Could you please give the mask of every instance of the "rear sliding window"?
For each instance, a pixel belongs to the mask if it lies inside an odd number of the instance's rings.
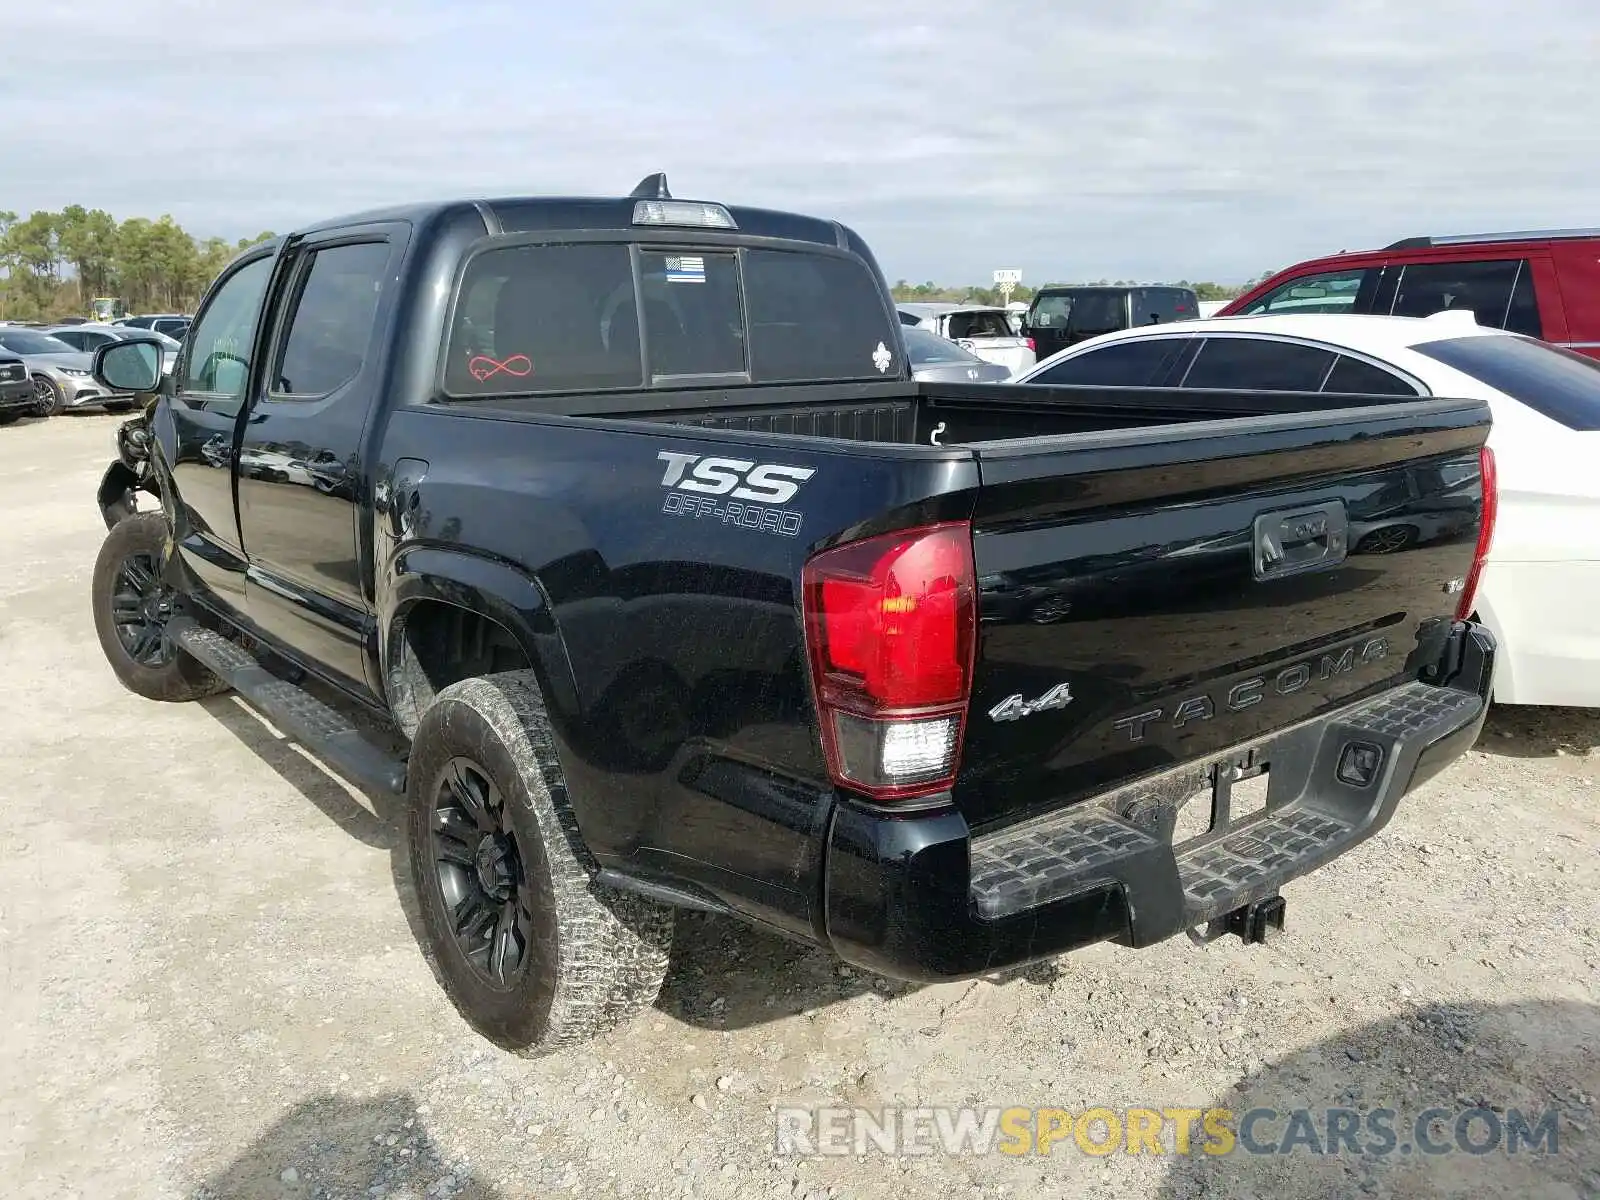
[[[1464,373],[1500,391],[1532,409],[1574,431],[1600,431],[1600,362],[1552,345],[1520,336],[1468,336],[1414,345],[1414,350]]]
[[[899,373],[895,331],[873,275],[857,260],[805,252],[639,249],[637,289],[629,244],[494,247],[475,256],[466,267],[446,353],[445,388],[451,395],[474,396],[686,385],[701,381],[731,384],[879,378]]]

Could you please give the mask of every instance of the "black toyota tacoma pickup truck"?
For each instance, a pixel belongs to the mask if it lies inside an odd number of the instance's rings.
[[[467,200],[334,220],[244,251],[209,289],[167,390],[123,435],[98,497],[110,531],[93,572],[95,626],[113,669],[140,696],[180,701],[231,688],[348,779],[405,797],[410,863],[430,949],[454,1002],[476,1029],[505,1047],[536,1054],[591,1036],[650,1003],[663,977],[676,908],[727,913],[892,977],[925,981],[979,975],[1106,940],[1140,948],[1179,933],[1259,939],[1283,921],[1280,887],[1378,831],[1404,795],[1468,748],[1485,716],[1495,646],[1470,613],[1495,495],[1483,402],[1349,395],[919,384],[909,374],[890,291],[864,242],[832,220],[674,199],[656,175],[625,198]],[[1385,494],[1427,504],[1412,482],[1449,476],[1475,511],[1460,533],[1386,556],[1351,553],[1349,514]],[[115,388],[155,389],[160,357],[137,342],[99,350],[96,374]],[[1264,806],[1247,812],[1240,796],[1266,773]]]

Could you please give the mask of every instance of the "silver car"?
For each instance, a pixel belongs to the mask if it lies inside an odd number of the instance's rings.
[[[92,354],[99,347],[112,341],[131,340],[153,340],[161,346],[163,377],[169,377],[175,368],[182,342],[152,329],[114,324],[88,323],[75,323],[48,327],[39,331],[66,343],[74,349]]]
[[[67,343],[38,330],[13,326],[0,326],[0,346],[22,358],[34,385],[39,415],[53,415],[72,408],[102,407],[110,411],[123,411],[133,407],[137,397],[132,393],[108,391],[95,382],[92,376],[93,354],[76,349]]]
[[[985,361],[951,341],[917,327],[905,326],[901,331],[913,376],[916,380],[952,383],[997,383],[1009,379],[1011,374],[1004,366]]]

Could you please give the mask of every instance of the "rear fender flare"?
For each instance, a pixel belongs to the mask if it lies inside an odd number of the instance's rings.
[[[381,614],[379,646],[381,675],[386,699],[392,711],[396,708],[395,669],[403,657],[406,613],[425,600],[460,608],[496,622],[515,639],[539,679],[552,718],[576,712],[577,695],[573,671],[544,590],[533,576],[506,562],[459,550],[428,546],[402,549],[393,558]],[[399,712],[395,713],[403,728],[407,724]]]

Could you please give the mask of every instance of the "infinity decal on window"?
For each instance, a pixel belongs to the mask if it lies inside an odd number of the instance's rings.
[[[517,354],[500,361],[484,355],[475,356],[468,362],[468,370],[475,380],[483,381],[499,373],[504,373],[514,376],[521,377],[533,374],[533,363],[527,355]]]

